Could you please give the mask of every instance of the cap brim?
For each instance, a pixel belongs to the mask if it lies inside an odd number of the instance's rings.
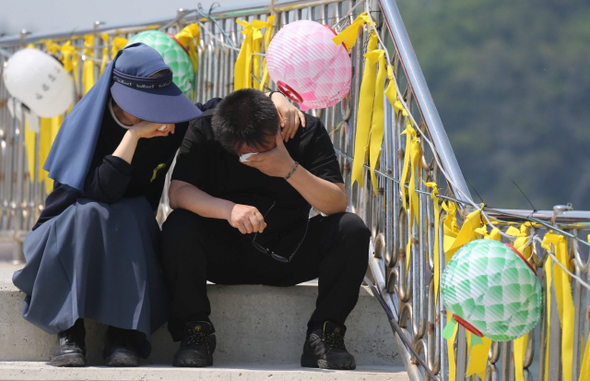
[[[126,112],[136,117],[149,122],[167,124],[185,122],[199,117],[203,114],[178,87],[173,83],[166,87],[154,90],[146,90],[133,88],[114,82],[111,87],[111,93],[116,103]]]

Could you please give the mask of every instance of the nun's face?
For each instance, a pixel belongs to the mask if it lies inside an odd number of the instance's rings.
[[[142,119],[135,117],[121,109],[122,114],[119,118],[119,119],[123,124],[131,126],[135,125],[143,121]]]
[[[144,120],[141,119],[133,116],[125,111],[113,101],[112,104],[112,108],[115,115],[119,121],[125,125],[130,126],[136,125]]]

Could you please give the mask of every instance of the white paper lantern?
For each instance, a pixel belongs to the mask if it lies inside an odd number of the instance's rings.
[[[70,76],[59,61],[50,55],[37,49],[30,48],[18,51],[7,60],[3,76],[6,88],[11,95],[22,102],[40,117],[50,118],[63,114],[74,101],[74,85]]]

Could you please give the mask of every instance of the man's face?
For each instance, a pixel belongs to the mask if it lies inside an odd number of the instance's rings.
[[[272,150],[276,147],[276,142],[275,138],[267,139],[264,145],[253,147],[249,146],[245,143],[240,144],[236,148],[236,154],[241,157],[243,154],[252,153],[261,153]]]

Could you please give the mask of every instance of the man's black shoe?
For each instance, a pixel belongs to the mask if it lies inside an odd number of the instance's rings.
[[[85,329],[83,319],[78,319],[73,327],[61,332],[57,336],[57,346],[49,363],[54,366],[65,367],[81,367],[86,365],[86,361],[85,357],[86,353],[85,338]]]
[[[208,322],[199,321],[187,323],[184,329],[184,332],[179,351],[174,355],[173,366],[186,367],[200,367],[211,366],[213,363],[212,355],[216,346],[216,339],[213,326]]]
[[[338,325],[330,321],[326,321],[323,326],[315,329],[308,333],[304,346],[303,353],[301,359],[301,366],[306,367],[329,369],[347,369],[351,370],[356,368],[355,358],[346,350],[344,342],[344,335],[347,327]]]
[[[132,330],[126,330],[109,326],[106,336],[106,341],[103,353],[106,366],[113,367],[135,367],[139,366],[139,355],[135,345],[136,332]]]

